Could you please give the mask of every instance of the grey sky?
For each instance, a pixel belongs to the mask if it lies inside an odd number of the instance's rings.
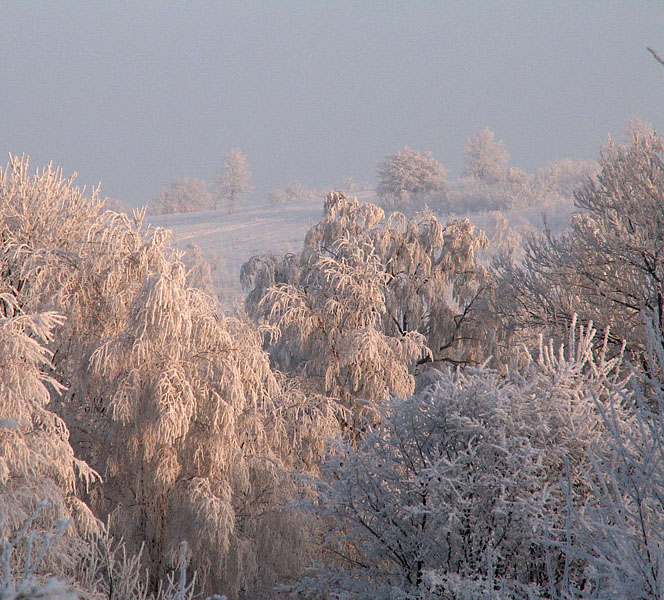
[[[249,158],[256,195],[296,179],[310,186],[340,185],[347,175],[373,182],[377,162],[405,145],[429,151],[455,175],[459,173],[465,139],[487,124],[508,147],[514,164],[530,171],[556,157],[594,158],[609,131],[620,138],[625,119],[636,114],[663,130],[664,69],[644,49],[650,45],[664,53],[664,5],[663,1],[597,2],[574,1],[399,2],[36,2],[3,2],[0,12],[1,151],[30,154],[34,166],[51,161],[79,174],[79,184],[102,182],[102,193],[136,204],[149,202],[161,188],[179,175],[212,179],[226,151],[239,146]]]

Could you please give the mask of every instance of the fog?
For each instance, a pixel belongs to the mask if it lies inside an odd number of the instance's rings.
[[[374,183],[376,166],[383,157],[406,145],[431,153],[455,176],[459,176],[465,139],[487,125],[509,148],[512,164],[530,171],[556,158],[593,159],[609,132],[619,138],[626,119],[636,115],[662,129],[661,103],[664,71],[646,51],[647,45],[664,50],[664,8],[661,2],[387,2],[383,3],[329,2],[194,2],[89,3],[73,2],[3,2],[0,70],[3,92],[0,145],[4,152],[30,154],[33,166],[51,161],[79,174],[78,182],[89,186],[101,181],[103,194],[133,204],[147,204],[171,180],[184,175],[211,180],[229,149],[239,147],[248,157],[256,197],[295,178],[316,189],[339,185],[347,176]]]

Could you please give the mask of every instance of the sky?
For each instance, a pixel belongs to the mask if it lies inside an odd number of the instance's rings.
[[[471,1],[223,1],[4,1],[0,7],[0,151],[30,156],[33,167],[53,162],[88,187],[101,182],[103,195],[134,205],[147,204],[174,179],[187,176],[213,181],[228,151],[238,147],[247,155],[256,197],[296,179],[317,190],[342,186],[348,176],[375,184],[377,163],[405,146],[432,153],[455,179],[461,172],[465,140],[487,125],[508,146],[512,165],[532,171],[558,158],[593,159],[609,134],[620,140],[626,120],[636,115],[663,131],[664,68],[645,49],[650,45],[664,55],[664,4],[663,0],[597,1]]]

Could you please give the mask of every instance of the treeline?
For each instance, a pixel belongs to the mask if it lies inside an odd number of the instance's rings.
[[[497,252],[489,265],[480,255],[492,242],[467,219],[441,220],[433,211],[398,213],[333,191],[325,198],[323,219],[308,232],[300,254],[253,256],[241,270],[247,295],[243,314],[227,316],[203,289],[210,286],[200,256],[182,256],[165,230],[145,227],[141,210],[131,216],[106,210],[95,192],[89,198],[52,167],[31,174],[26,159],[13,158],[0,175],[0,530],[3,542],[0,594],[13,598],[195,598],[218,593],[233,598],[660,598],[664,526],[663,339],[664,145],[658,135],[636,131],[626,145],[607,145],[575,194],[576,213],[564,235],[535,235],[516,252]],[[466,175],[484,186],[511,185],[499,146],[501,163]],[[431,187],[408,194],[433,194]]]

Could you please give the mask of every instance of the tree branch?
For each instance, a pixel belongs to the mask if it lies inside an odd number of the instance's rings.
[[[647,49],[660,64],[664,65],[664,59],[661,57],[659,55],[653,48],[649,47],[647,47]]]

